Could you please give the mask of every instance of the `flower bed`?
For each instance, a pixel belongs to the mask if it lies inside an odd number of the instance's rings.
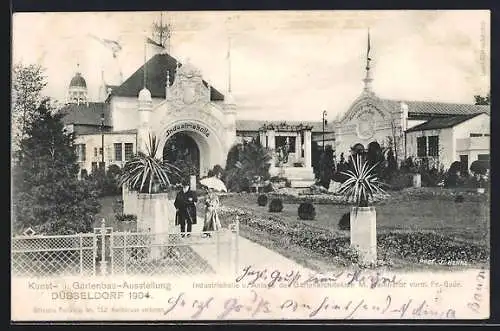
[[[414,264],[426,264],[426,261],[434,261],[438,264],[452,265],[456,262],[467,264],[483,263],[489,261],[489,249],[487,245],[480,245],[468,242],[457,242],[450,236],[434,232],[412,231],[387,231],[377,235],[379,264],[392,264],[393,259],[402,260],[407,263]],[[238,208],[221,207],[220,214],[222,220],[234,220],[237,214],[242,225],[256,231],[264,231],[272,236],[274,241],[283,243],[283,236],[289,238],[289,242],[331,258],[345,265],[358,263],[358,255],[350,246],[350,239],[347,231],[334,231],[310,226],[301,222],[287,223],[276,216],[256,217],[251,212]]]
[[[299,204],[303,202],[310,202],[316,204],[328,204],[349,205],[344,196],[331,194],[309,194],[305,193],[294,195],[288,194],[274,193],[270,193],[270,196],[274,197],[274,196],[278,197],[282,199],[284,203],[295,204]],[[371,201],[376,204],[387,200],[390,195],[375,195]]]
[[[480,194],[475,190],[460,188],[447,189],[445,188],[430,188],[424,187],[422,188],[411,188],[405,189],[399,192],[399,194],[392,196],[396,199],[409,200],[435,200],[433,199],[443,200],[454,201],[457,196],[463,196],[465,200],[469,201],[480,202],[489,202],[489,195],[485,194]]]
[[[455,241],[453,237],[430,231],[408,231],[404,232],[394,231],[377,235],[378,249],[383,259],[388,258],[396,258],[417,264],[421,263],[426,264],[426,261],[432,261],[437,264],[448,265],[485,263],[489,260],[489,248],[485,245],[480,245]]]

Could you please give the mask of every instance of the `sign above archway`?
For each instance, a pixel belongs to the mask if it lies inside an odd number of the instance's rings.
[[[210,136],[210,132],[208,128],[204,126],[194,122],[183,122],[185,123],[177,124],[175,125],[166,131],[166,135],[167,137],[179,131],[188,130],[192,130],[200,133],[206,137],[208,138]]]

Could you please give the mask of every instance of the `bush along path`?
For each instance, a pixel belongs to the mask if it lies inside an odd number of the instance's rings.
[[[435,232],[414,231],[386,231],[377,235],[378,257],[377,266],[384,266],[410,268],[414,267],[420,269],[425,266],[454,267],[471,267],[489,263],[489,246],[472,243],[456,242],[452,236]],[[223,221],[233,220],[238,215],[242,228],[251,231],[263,231],[270,235],[273,241],[282,244],[287,242],[312,251],[332,260],[343,266],[358,265],[358,253],[350,247],[350,240],[348,231],[342,232],[313,227],[301,222],[291,223],[286,223],[276,215],[271,215],[267,217],[259,217],[244,209],[222,206],[219,215]]]

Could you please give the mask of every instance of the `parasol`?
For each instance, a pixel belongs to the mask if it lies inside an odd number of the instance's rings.
[[[227,192],[227,189],[225,185],[221,180],[216,177],[209,177],[204,179],[203,179],[199,182],[204,186],[208,187],[206,188],[211,188],[217,191]]]

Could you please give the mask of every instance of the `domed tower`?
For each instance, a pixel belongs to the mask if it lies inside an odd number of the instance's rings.
[[[78,104],[87,102],[87,85],[85,80],[79,71],[77,70],[74,77],[70,81],[68,92],[68,98],[67,103],[76,103]]]

